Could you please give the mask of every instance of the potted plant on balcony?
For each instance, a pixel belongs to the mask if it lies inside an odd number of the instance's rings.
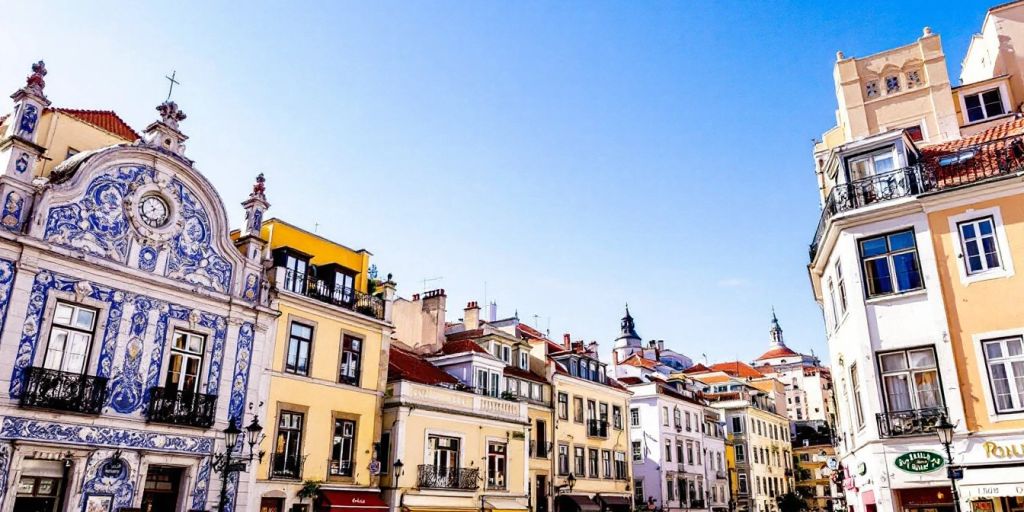
[[[519,400],[517,396],[513,393],[507,390],[502,392],[500,398],[504,400],[518,402]]]
[[[321,487],[322,481],[318,480],[306,480],[300,489],[297,493],[297,497],[302,501],[307,498],[312,499],[316,497]]]

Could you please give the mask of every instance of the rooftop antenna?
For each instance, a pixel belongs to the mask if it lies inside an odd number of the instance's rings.
[[[169,101],[171,97],[173,90],[174,85],[180,85],[180,83],[175,79],[176,75],[176,71],[172,70],[172,76],[165,76],[165,78],[169,80],[170,84],[168,93],[167,98],[165,101]]]
[[[314,227],[314,233],[317,233],[318,231],[319,223],[317,222],[315,222]]]
[[[427,284],[428,282],[439,281],[443,279],[443,276],[436,276],[438,277],[429,278],[425,278],[422,280],[423,286],[423,291],[426,292],[427,290]]]
[[[534,321],[534,326],[538,329],[540,328],[539,321],[539,315],[535,314],[533,315]]]

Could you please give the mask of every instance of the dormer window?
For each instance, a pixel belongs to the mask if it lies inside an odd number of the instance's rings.
[[[507,346],[501,345],[501,359],[507,364],[511,364],[512,360],[511,355],[511,348]]]
[[[900,91],[900,84],[898,75],[891,75],[885,78],[885,82],[887,94],[892,94],[896,93]]]
[[[974,94],[964,96],[964,104],[966,108],[966,112],[967,122],[975,122],[1001,115],[1006,113],[1001,96],[1000,90],[998,88]]]
[[[577,376],[579,375],[578,364],[577,360],[575,359],[571,359],[570,362],[570,374],[573,376]]]
[[[519,353],[519,365],[521,369],[525,370],[529,370],[529,356],[527,352],[521,350]]]
[[[877,80],[873,80],[868,82],[865,86],[865,90],[867,98],[875,98],[879,96],[879,85]]]
[[[851,182],[873,177],[893,170],[896,166],[896,156],[894,147],[889,147],[882,150],[873,152],[867,155],[863,155],[849,160],[849,177]]]

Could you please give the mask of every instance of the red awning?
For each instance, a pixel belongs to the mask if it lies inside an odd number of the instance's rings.
[[[317,502],[317,510],[322,512],[335,511],[355,512],[387,510],[388,507],[381,497],[379,493],[366,491],[320,490]]]

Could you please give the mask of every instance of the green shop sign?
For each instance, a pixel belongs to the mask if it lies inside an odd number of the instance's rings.
[[[896,457],[894,462],[897,468],[910,473],[925,473],[934,471],[942,467],[946,463],[940,454],[928,451],[912,451]]]

